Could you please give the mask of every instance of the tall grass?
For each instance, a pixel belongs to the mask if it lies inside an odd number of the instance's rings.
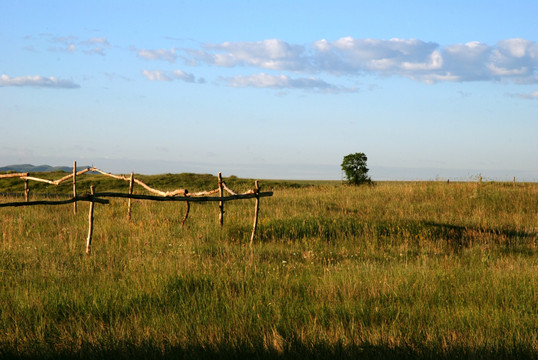
[[[74,217],[71,206],[11,208],[0,208],[0,357],[48,358],[135,357],[234,358],[238,357],[395,358],[538,358],[538,254],[538,184],[512,184],[430,183],[382,183],[374,187],[320,186],[279,189],[272,198],[262,198],[258,237],[252,249],[248,245],[254,201],[226,202],[225,225],[221,230],[218,224],[218,207],[214,204],[193,204],[185,228],[180,227],[185,204],[134,202],[132,222],[126,220],[126,201],[114,201],[109,205],[96,205],[92,255],[84,255],[88,204],[79,204],[79,214]]]

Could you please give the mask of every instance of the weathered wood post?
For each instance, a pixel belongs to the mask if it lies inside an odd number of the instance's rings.
[[[219,211],[220,209],[219,216],[219,222],[220,226],[223,226],[224,216],[224,203],[225,202],[221,201],[219,203]],[[223,198],[223,189],[222,176],[220,171],[218,174],[218,181],[219,193],[219,197]]]
[[[256,180],[255,183],[255,195],[256,193],[255,208],[254,219],[253,228],[250,241],[250,246],[252,246],[257,228],[259,212],[259,202],[260,204],[259,191],[260,189],[258,180]]]
[[[95,187],[93,184],[90,188],[91,195],[92,195],[90,204],[89,213],[89,227],[87,240],[86,249],[86,254],[90,254],[93,230],[93,223],[94,217],[93,219],[94,207],[94,201]]]
[[[513,180],[513,185],[515,188],[516,184],[516,178],[514,175]]]
[[[132,195],[133,193],[134,179],[134,172],[131,172],[129,186],[129,195]],[[130,197],[128,200],[128,211],[127,216],[128,214],[128,220],[131,220],[131,210],[132,202],[131,204],[132,199]]]
[[[188,201],[186,201],[186,210],[183,218],[181,223],[181,227],[183,227],[189,215],[190,209],[190,202]],[[188,192],[186,189],[184,195],[186,197],[188,197]]]
[[[76,162],[75,160],[73,163],[73,197],[76,198],[76,175],[77,171]],[[73,204],[73,209],[75,216],[77,213],[77,202],[76,200]]]
[[[28,179],[26,179],[24,180],[25,186],[25,201],[28,202],[29,202],[29,194],[30,192]],[[29,174],[25,175],[28,176],[28,175]]]

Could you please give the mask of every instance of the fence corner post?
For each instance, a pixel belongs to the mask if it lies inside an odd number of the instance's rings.
[[[250,241],[250,246],[252,246],[257,228],[259,213],[259,205],[260,201],[259,192],[260,189],[258,180],[256,180],[255,183],[255,193],[256,197],[255,206],[255,210],[253,228]]]
[[[94,217],[93,219],[94,207],[94,202],[95,186],[91,184],[90,189],[91,195],[91,199],[89,211],[89,227],[87,240],[86,247],[86,254],[90,254],[91,250],[91,246],[93,230],[93,223]]]

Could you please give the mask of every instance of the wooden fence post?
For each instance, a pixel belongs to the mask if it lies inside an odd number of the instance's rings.
[[[76,162],[75,160],[73,163],[73,197],[76,198],[76,175],[77,171]],[[73,209],[75,216],[77,213],[77,202],[76,200],[73,204]]]
[[[253,228],[250,241],[250,246],[252,246],[254,240],[258,222],[259,210],[259,204],[260,200],[259,195],[259,183],[257,179],[255,182],[255,192],[256,196],[255,207],[254,221]]]
[[[190,209],[190,202],[188,201],[186,201],[186,211],[183,218],[181,223],[181,227],[183,227],[188,217]],[[185,196],[187,196],[187,193],[185,193]]]
[[[221,227],[223,225],[224,217],[224,203],[225,202],[221,201],[219,203],[219,211],[220,209],[219,218],[219,223]],[[223,191],[222,176],[220,171],[218,174],[218,181],[219,193],[219,197],[223,198]]]
[[[29,194],[30,192],[28,179],[26,179],[24,180],[25,186],[25,201],[28,202],[29,202]]]
[[[134,178],[134,174],[132,171],[131,173],[129,185],[129,195],[132,195],[133,193]],[[131,220],[131,198],[129,198],[128,201],[128,220]]]
[[[86,254],[90,254],[93,230],[93,223],[94,217],[93,219],[94,207],[94,200],[93,196],[95,193],[95,187],[93,184],[90,188],[90,190],[92,197],[92,201],[90,202],[89,215],[89,227],[87,240],[86,249]]]

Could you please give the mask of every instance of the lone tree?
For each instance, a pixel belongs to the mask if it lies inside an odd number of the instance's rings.
[[[349,184],[358,185],[366,183],[371,185],[371,180],[368,174],[369,169],[366,166],[367,156],[363,153],[353,153],[355,154],[350,154],[344,157],[341,167],[345,174],[347,180]]]

